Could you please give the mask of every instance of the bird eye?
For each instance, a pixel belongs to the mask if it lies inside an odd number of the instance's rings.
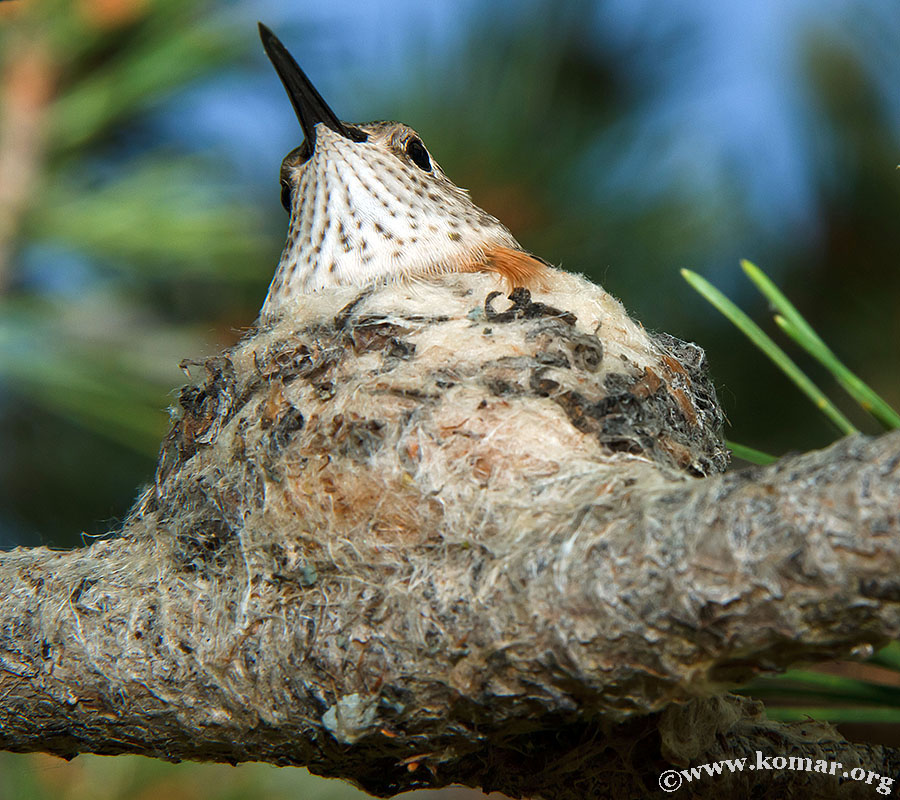
[[[406,144],[405,151],[411,161],[424,171],[429,172],[433,169],[430,158],[422,142],[417,138],[411,138]]]
[[[281,203],[285,210],[289,213],[291,212],[292,193],[290,183],[286,180],[281,180]]]

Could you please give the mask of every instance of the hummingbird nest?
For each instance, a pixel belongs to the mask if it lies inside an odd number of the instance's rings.
[[[155,485],[143,496],[137,513],[164,512],[175,531],[190,532],[180,552],[183,568],[208,574],[225,554],[260,557],[286,581],[315,586],[336,570],[346,575],[345,558],[383,568],[400,542],[404,550],[414,541],[447,550],[446,599],[451,608],[454,582],[478,580],[477,575],[456,573],[458,550],[509,554],[519,530],[540,526],[550,538],[578,533],[570,518],[557,519],[555,508],[573,508],[567,493],[594,472],[593,499],[616,494],[650,466],[668,479],[705,476],[725,469],[729,457],[719,434],[724,419],[707,376],[703,350],[665,334],[652,334],[628,317],[618,300],[580,277],[557,272],[552,297],[516,288],[506,297],[491,275],[459,274],[403,287],[341,288],[298,298],[282,321],[254,332],[226,355],[205,361],[202,381],[182,389],[176,421],[161,450]],[[407,584],[412,575],[394,563],[398,586]]]
[[[700,347],[646,331],[606,292],[578,276],[557,272],[552,296],[518,289],[505,296],[489,274],[453,274],[413,285],[334,289],[297,299],[282,321],[254,332],[226,355],[206,361],[200,380],[182,390],[177,419],[161,450],[156,480],[135,506],[128,530],[153,532],[175,574],[164,578],[171,585],[196,587],[190,618],[177,620],[205,644],[183,658],[215,666],[237,705],[267,685],[269,724],[285,725],[298,709],[344,744],[372,732],[421,723],[428,709],[403,709],[408,683],[428,683],[475,707],[487,697],[516,695],[540,665],[509,665],[519,629],[523,643],[538,638],[569,671],[599,674],[582,642],[587,632],[566,627],[577,620],[538,587],[505,584],[504,564],[525,561],[536,578],[543,573],[564,588],[568,564],[578,563],[597,539],[578,540],[586,517],[597,518],[607,503],[628,504],[631,486],[689,480],[725,469],[728,454],[718,433],[723,422]],[[513,591],[523,596],[519,618],[493,621],[506,638],[499,642],[482,614],[495,596]],[[624,691],[589,701],[615,717],[656,703]],[[277,629],[285,636],[283,653],[259,646],[263,636]],[[338,697],[326,689],[338,674],[355,689]],[[426,674],[407,674],[424,652],[434,655]],[[546,554],[528,544],[527,534],[538,529],[549,546]],[[340,608],[353,610],[336,631],[327,617]],[[237,564],[244,578],[229,583]],[[546,703],[560,691],[546,687]]]

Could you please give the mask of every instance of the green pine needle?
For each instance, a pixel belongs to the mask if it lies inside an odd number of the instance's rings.
[[[725,443],[732,452],[733,456],[754,464],[761,465],[766,465],[777,461],[778,457],[750,447],[729,440]]]
[[[798,386],[816,406],[845,435],[858,433],[858,429],[841,413],[827,397],[770,337],[738,307],[714,286],[692,270],[683,269],[681,272],[686,281],[743,333]]]
[[[900,642],[895,641],[890,643],[879,651],[871,660],[871,663],[891,669],[900,672]]]
[[[742,688],[741,692],[760,698],[811,697],[821,701],[888,706],[900,708],[900,688],[858,679],[806,669],[792,669],[775,678],[761,678]]]
[[[859,405],[887,429],[900,428],[900,415],[866,384],[853,373],[837,358],[796,309],[764,272],[751,262],[742,259],[741,265],[745,273],[770,302],[776,311],[775,321],[783,331],[834,375],[836,379]]]
[[[761,678],[742,688],[739,692],[766,701],[767,714],[770,718],[785,721],[801,720],[807,717],[834,722],[883,722],[900,723],[900,691],[899,687],[810,670],[796,669],[774,678]],[[788,700],[817,704],[811,707],[787,707],[777,704]],[[879,660],[877,655],[874,662]]]
[[[782,722],[800,722],[811,719],[836,723],[900,723],[900,708],[834,707],[776,707],[766,706],[766,714],[769,719]]]

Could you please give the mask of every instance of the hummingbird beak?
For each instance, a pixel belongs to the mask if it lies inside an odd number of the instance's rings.
[[[258,26],[263,46],[285,88],[302,127],[311,152],[315,150],[315,128],[318,123],[323,123],[332,130],[346,138],[355,141],[364,141],[367,137],[363,132],[343,124],[325,102],[308,78],[282,43],[268,27],[259,21]]]

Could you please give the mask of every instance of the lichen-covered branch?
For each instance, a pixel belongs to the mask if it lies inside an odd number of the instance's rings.
[[[900,433],[873,439],[858,437],[763,468],[725,474],[720,415],[699,348],[644,331],[603,291],[575,277],[562,278],[551,296],[497,295],[490,275],[456,275],[426,285],[330,292],[297,301],[308,305],[198,368],[197,382],[181,391],[181,414],[163,445],[155,483],[144,492],[119,535],[70,554],[21,549],[0,557],[0,747],[65,754],[137,752],[170,759],[267,760],[352,779],[376,794],[461,781],[521,796],[580,797],[610,791],[646,794],[671,765],[747,755],[763,742],[815,748],[802,728],[766,722],[750,702],[722,700],[728,686],[797,661],[844,657],[897,636],[900,622]],[[891,775],[896,753],[848,745],[824,727],[807,725],[824,749]],[[834,786],[813,777],[805,796],[829,796]],[[692,737],[681,737],[684,713],[693,713]],[[723,792],[724,778],[691,791]]]

